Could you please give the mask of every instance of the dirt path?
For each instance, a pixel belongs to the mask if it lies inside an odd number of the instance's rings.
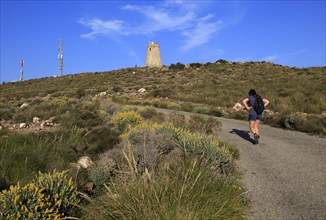
[[[322,220],[326,219],[326,138],[322,138],[299,132],[291,131],[275,128],[261,124],[260,143],[257,145],[253,145],[247,122],[222,118],[218,118],[223,124],[218,139],[237,145],[240,151],[240,158],[237,163],[241,172],[243,177],[241,181],[246,189],[249,196],[252,202],[250,220],[295,220],[299,219],[314,220]],[[172,111],[160,109],[160,112],[167,113]],[[188,116],[192,113],[182,112],[178,112]]]
[[[248,191],[248,195],[252,201],[252,209],[250,219],[261,220],[284,220],[305,219],[309,220],[326,219],[326,139],[298,132],[282,130],[265,125],[261,125],[261,142],[257,145],[252,144],[248,131],[248,126],[246,122],[228,119],[220,118],[223,124],[219,139],[232,143],[237,145],[240,150],[240,159],[238,162],[239,167],[243,174],[242,182]]]

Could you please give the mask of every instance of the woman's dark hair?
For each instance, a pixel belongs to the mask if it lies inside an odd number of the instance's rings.
[[[252,89],[248,92],[249,96],[255,96],[256,95],[256,91],[253,89]]]

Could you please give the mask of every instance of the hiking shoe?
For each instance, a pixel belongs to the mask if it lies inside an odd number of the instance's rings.
[[[259,143],[259,138],[261,137],[257,134],[254,134],[254,143],[257,144]]]

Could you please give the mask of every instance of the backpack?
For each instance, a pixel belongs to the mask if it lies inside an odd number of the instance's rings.
[[[253,107],[256,113],[258,114],[262,114],[264,110],[265,106],[264,105],[263,98],[262,100],[261,96],[257,95],[253,96],[255,97],[255,102]]]

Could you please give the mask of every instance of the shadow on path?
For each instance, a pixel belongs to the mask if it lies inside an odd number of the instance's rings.
[[[254,144],[254,140],[251,138],[250,137],[250,131],[239,130],[237,129],[232,129],[232,131],[230,131],[230,133],[235,134],[236,134],[245,140],[250,142],[250,143]]]

